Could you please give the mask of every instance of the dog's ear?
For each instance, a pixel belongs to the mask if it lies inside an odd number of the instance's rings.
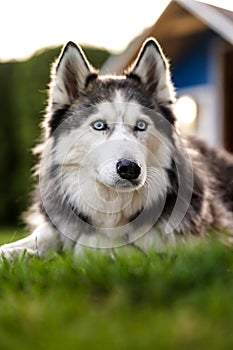
[[[80,92],[85,88],[86,83],[89,76],[94,74],[96,75],[95,71],[88,61],[83,52],[82,49],[72,42],[69,42],[63,49],[61,54],[57,61],[54,65],[52,71],[52,75],[50,87],[50,100],[51,106],[55,107],[69,104],[80,96]]]
[[[169,64],[164,55],[160,46],[156,40],[152,38],[148,38],[144,43],[140,51],[138,56],[132,66],[128,72],[128,76],[135,75],[139,77],[145,88],[151,96],[154,96],[157,102],[165,105],[169,105],[175,101],[175,97],[174,88],[170,76]]]

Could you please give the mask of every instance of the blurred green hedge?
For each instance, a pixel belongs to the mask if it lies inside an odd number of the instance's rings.
[[[20,62],[14,62],[0,63],[0,104],[1,102],[0,115],[1,124],[0,131],[0,225],[14,225],[20,223],[20,215],[28,206],[30,197],[29,195],[32,188],[31,170],[35,161],[30,150],[39,140],[41,131],[39,126],[42,120],[47,100],[47,88],[49,81],[50,70],[51,64],[59,54],[61,48],[55,48],[36,53],[35,55],[26,61]],[[89,47],[83,48],[88,58],[95,67],[100,68],[109,55],[108,51]]]

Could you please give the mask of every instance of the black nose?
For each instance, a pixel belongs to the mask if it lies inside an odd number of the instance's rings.
[[[117,170],[117,172],[121,178],[129,180],[133,180],[137,179],[140,174],[141,170],[141,169],[136,163],[126,159],[123,159],[119,161],[116,166]]]

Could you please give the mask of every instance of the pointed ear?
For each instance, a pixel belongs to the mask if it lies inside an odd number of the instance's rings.
[[[86,58],[81,48],[76,45],[72,42],[69,42],[63,49],[61,54],[57,61],[54,65],[52,71],[52,75],[50,87],[50,106],[60,106],[69,104],[80,96],[81,91],[85,88],[87,78],[91,75],[96,73]]]
[[[169,65],[158,43],[155,39],[151,38],[145,41],[141,49],[137,58],[130,69],[128,75],[135,75],[139,77],[144,86],[148,93],[154,97],[158,103],[165,105],[169,105],[175,101],[175,94],[173,85],[171,81],[170,74]]]

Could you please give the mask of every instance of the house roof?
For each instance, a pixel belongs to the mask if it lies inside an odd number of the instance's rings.
[[[214,6],[206,4],[201,2],[190,0],[175,0],[175,2],[191,13],[194,16],[205,24],[209,26],[209,28],[213,30],[232,45],[233,45],[233,12]]]
[[[110,72],[121,73],[135,58],[142,44],[147,37],[153,36],[161,43],[167,55],[173,59],[178,59],[178,56],[182,54],[186,48],[193,44],[197,37],[204,32],[209,29],[216,33],[223,40],[233,46],[233,12],[214,6],[193,0],[172,0],[152,27],[146,29],[130,43],[126,49],[122,54],[109,56],[110,57],[102,68],[103,72]]]

